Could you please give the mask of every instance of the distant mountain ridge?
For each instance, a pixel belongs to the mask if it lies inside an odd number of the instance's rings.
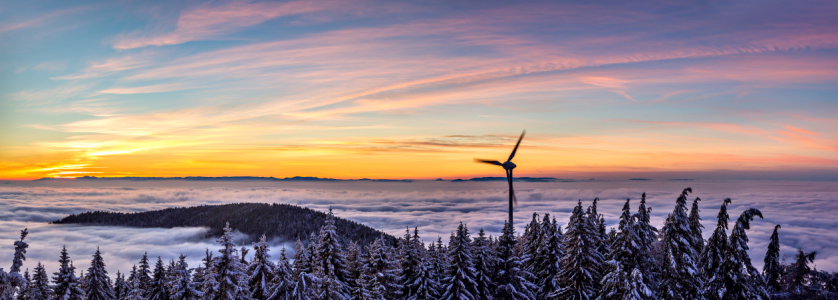
[[[273,177],[243,176],[233,176],[211,177],[198,176],[176,177],[106,177],[84,176],[75,178],[75,180],[122,180],[145,181],[168,180],[205,181],[279,181],[302,182],[318,182],[357,181],[384,182],[413,182],[416,180],[410,179],[371,179],[367,178],[357,179],[342,179],[298,176],[281,178]],[[571,179],[562,179],[551,177],[515,177],[513,181],[532,182],[571,182],[576,181]],[[477,182],[492,181],[506,181],[506,177],[477,177],[469,179],[459,179],[449,180],[452,182],[477,181]],[[63,178],[52,178],[46,177],[37,180],[66,180]],[[438,179],[434,181],[444,181],[446,180]]]
[[[77,224],[136,227],[145,228],[204,227],[210,228],[207,237],[220,237],[227,221],[233,229],[248,235],[256,241],[263,233],[269,238],[277,238],[287,241],[301,240],[306,243],[312,233],[317,233],[324,224],[327,217],[326,213],[303,207],[288,204],[246,203],[236,203],[219,205],[205,205],[190,207],[169,208],[161,210],[131,213],[96,211],[74,214],[52,222],[54,224]],[[338,236],[344,244],[353,241],[364,244],[372,243],[376,238],[383,237],[388,240],[394,239],[392,236],[357,222],[335,217]]]
[[[519,182],[573,182],[576,180],[568,179],[562,179],[551,177],[513,177],[513,181]],[[477,181],[475,182],[498,181],[507,181],[507,177],[479,177],[465,180],[463,179],[459,179],[451,180],[454,182]]]
[[[283,178],[251,176],[231,176],[211,177],[197,176],[175,177],[107,177],[83,176],[74,178],[73,180],[124,180],[145,181],[168,180],[206,181],[295,181],[299,182],[312,181],[361,181],[384,182],[411,182],[414,180],[406,179],[370,179],[366,178],[358,179],[339,179],[301,176],[287,177]],[[65,180],[68,178],[57,178],[45,177],[37,180]]]

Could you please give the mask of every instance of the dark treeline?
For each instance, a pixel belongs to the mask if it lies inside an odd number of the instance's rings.
[[[307,208],[288,204],[243,203],[219,205],[205,205],[193,207],[170,208],[161,210],[131,213],[97,211],[71,215],[52,223],[59,224],[77,223],[95,225],[126,226],[147,228],[152,227],[166,228],[181,227],[209,227],[208,237],[217,237],[222,235],[226,223],[241,232],[256,237],[264,234],[270,239],[277,238],[283,240],[307,239],[311,234],[319,231],[327,219],[327,214]],[[382,236],[391,241],[393,237],[362,224],[346,219],[336,218],[335,221],[340,241],[345,244],[351,241],[367,244]]]
[[[622,299],[838,299],[838,275],[812,269],[809,265],[817,254],[801,251],[789,261],[781,260],[779,253],[778,225],[770,239],[763,271],[754,268],[747,252],[750,223],[763,215],[756,209],[748,209],[732,219],[727,210],[730,199],[721,202],[717,223],[709,240],[703,240],[697,197],[688,208],[688,189],[684,189],[661,229],[650,226],[650,208],[645,206],[645,193],[634,210],[630,200],[626,200],[617,228],[606,230],[604,217],[597,212],[597,198],[586,209],[580,200],[563,228],[551,215],[534,215],[522,234],[516,234],[511,224],[506,223],[500,237],[486,236],[482,229],[473,234],[465,224],[460,224],[444,244],[441,238],[426,245],[415,228],[390,244],[381,237],[367,244],[342,243],[331,210],[318,233],[297,241],[292,259],[284,249],[271,251],[264,237],[250,247],[238,248],[232,239],[232,228],[224,226],[217,251],[208,250],[200,266],[188,267],[184,256],[166,261],[159,257],[155,260],[144,255],[130,272],[110,277],[98,249],[84,275],[79,277],[65,248],[59,254],[60,268],[49,277],[41,264],[32,272],[20,270],[28,246],[24,241],[26,229],[15,244],[15,255],[10,273],[0,270],[0,298],[5,299],[34,300],[58,299],[75,300],[127,300],[256,299],[402,299],[409,300],[432,299]]]

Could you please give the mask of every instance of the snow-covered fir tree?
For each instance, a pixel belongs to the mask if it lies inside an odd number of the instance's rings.
[[[432,244],[432,248],[429,252],[429,260],[431,261],[434,280],[440,283],[442,283],[444,279],[447,268],[447,251],[443,245],[442,238],[438,236],[436,244]]]
[[[309,263],[310,261],[309,257],[309,253],[304,245],[299,238],[296,242],[294,251],[293,268],[295,276],[301,273],[306,273],[310,274],[313,273],[312,267]]]
[[[599,198],[595,198],[592,203],[591,207],[589,207],[588,216],[586,217],[593,227],[596,234],[596,248],[597,250],[603,258],[610,253],[610,244],[606,241],[608,241],[608,236],[607,232],[606,223],[603,215],[598,213],[598,204]],[[604,266],[601,262],[600,266],[604,269]],[[600,269],[600,273],[603,273],[603,269]]]
[[[62,250],[59,260],[59,271],[54,273],[53,280],[54,284],[52,288],[56,299],[63,300],[80,300],[84,299],[84,292],[78,287],[79,281],[75,274],[75,267],[73,266],[65,246]]]
[[[126,291],[130,292],[130,290],[134,288],[133,284],[134,282],[137,277],[137,266],[133,264],[132,269],[129,273],[128,277],[126,279],[126,283],[129,289]]]
[[[725,258],[725,252],[728,247],[728,240],[727,233],[729,217],[727,210],[727,206],[732,202],[730,198],[725,198],[721,206],[717,218],[717,225],[707,243],[700,257],[700,269],[705,275],[708,286],[718,286],[721,279],[718,275],[719,269]]]
[[[357,274],[354,280],[353,290],[351,291],[350,298],[353,300],[357,300],[370,299],[371,287],[372,287],[370,274],[370,270],[367,269],[369,260],[369,251],[363,251],[358,248],[358,254],[356,258],[357,270]]]
[[[349,298],[348,274],[346,268],[346,260],[342,251],[337,235],[334,216],[330,208],[324,227],[321,228],[315,254],[314,273],[318,280],[320,289],[317,296],[321,299],[329,299],[340,300]]]
[[[560,227],[554,218],[551,224],[549,213],[545,215],[542,224],[542,228],[544,235],[544,241],[538,251],[534,265],[534,274],[538,290],[535,297],[540,300],[549,298],[549,295],[553,294],[560,289],[559,283],[557,277],[561,269],[560,260],[564,256],[563,237]]]
[[[785,284],[784,290],[789,292],[789,294],[797,296],[800,299],[804,299],[808,296],[812,296],[818,292],[809,285],[813,280],[813,272],[808,264],[814,262],[817,252],[815,251],[808,253],[804,252],[802,249],[798,249],[798,252],[795,256],[794,262],[789,267],[788,273],[784,276],[783,280]]]
[[[747,244],[749,240],[745,231],[750,229],[750,223],[756,215],[761,218],[763,217],[759,210],[752,208],[743,212],[737,220],[729,237],[729,241],[728,246],[725,252],[725,259],[720,268],[719,275],[723,278],[722,282],[723,286],[714,286],[714,290],[708,290],[707,294],[707,298],[712,299],[752,299],[757,300],[768,299],[768,295],[764,287],[764,282],[761,273],[751,264],[751,260],[747,252],[749,248]]]
[[[697,258],[693,246],[697,243],[693,241],[694,236],[690,227],[686,204],[688,194],[692,192],[692,188],[685,188],[676,201],[676,205],[673,211],[668,217],[662,230],[663,256],[664,261],[659,296],[663,298],[676,300],[683,299],[703,299],[701,288],[703,283],[699,274]]]
[[[600,285],[600,274],[602,259],[597,249],[598,234],[588,221],[580,200],[571,215],[564,237],[564,254],[560,264],[561,270],[557,277],[561,289],[547,296],[557,299],[568,300],[584,300],[595,299]]]
[[[357,298],[367,300],[386,300],[387,291],[385,285],[380,282],[378,276],[372,276],[367,273],[359,280],[359,284],[363,287],[360,292]],[[369,261],[368,257],[365,261]]]
[[[727,233],[729,217],[727,207],[732,201],[728,198],[723,201],[717,216],[717,225],[713,233],[709,239],[701,255],[700,264],[700,269],[706,279],[704,290],[704,294],[711,299],[719,299],[726,294],[725,290],[728,283],[726,281],[730,274],[726,274],[722,266],[728,258],[730,243]]]
[[[261,237],[259,242],[254,244],[254,253],[253,262],[248,266],[247,273],[249,277],[248,283],[250,288],[250,297],[257,300],[264,300],[271,296],[272,290],[271,286],[275,272],[275,264],[270,260],[269,247],[264,233]]]
[[[14,294],[24,292],[28,282],[20,272],[20,269],[25,259],[25,255],[28,244],[23,241],[28,234],[28,229],[21,230],[20,240],[14,243],[15,252],[11,268],[9,273],[7,273],[0,267],[0,298],[7,299],[14,299]]]
[[[270,289],[270,296],[266,299],[271,300],[287,299],[294,285],[292,281],[293,272],[292,271],[291,266],[287,257],[285,247],[283,247],[280,251],[279,259],[274,268],[274,272],[272,275],[272,280],[269,285]]]
[[[312,272],[312,267],[307,248],[302,243],[298,238],[295,246],[295,250],[292,277],[291,283],[293,284],[289,289],[286,295],[286,299],[297,299],[301,300],[314,299],[316,298],[317,279]]]
[[[124,274],[118,270],[116,274],[116,278],[113,287],[114,295],[114,299],[120,300],[126,297],[128,291],[127,287],[127,283]]]
[[[144,295],[146,291],[142,289],[142,281],[141,283],[139,272],[135,265],[132,271],[132,276],[129,277],[129,283],[128,287],[129,289],[127,294],[125,298],[127,300],[146,300]]]
[[[764,260],[763,273],[767,288],[770,293],[775,293],[780,291],[780,279],[782,275],[782,267],[780,263],[780,245],[778,231],[781,227],[778,223],[775,227],[771,236],[767,251]]]
[[[401,297],[401,292],[403,288],[398,282],[400,269],[391,256],[389,249],[384,243],[383,239],[379,238],[374,241],[368,250],[368,258],[364,267],[365,273],[364,277],[368,285],[365,289],[375,295],[382,295],[387,299],[396,299]]]
[[[467,228],[461,221],[455,235],[453,232],[450,239],[448,250],[449,264],[445,279],[442,284],[443,288],[443,294],[440,298],[445,300],[464,299],[476,299],[477,289],[477,284],[475,281],[475,272],[472,261],[471,244],[471,239]]]
[[[29,286],[32,285],[32,280],[30,276],[28,268],[24,271],[22,278],[23,276],[23,279],[26,284],[24,287],[18,289],[18,291],[16,295],[16,300],[29,300],[30,297],[29,292]]]
[[[516,243],[514,228],[511,223],[505,222],[497,248],[498,259],[497,264],[496,291],[494,295],[494,299],[521,299],[526,300],[535,299],[535,293],[538,287],[533,284],[534,278],[532,274],[526,271],[521,269],[520,258],[514,253],[513,249]]]
[[[204,265],[201,271],[197,269],[193,277],[193,280],[200,289],[203,294],[208,297],[217,293],[218,285],[212,273],[213,269],[212,267],[214,260],[213,253],[207,248],[205,251],[205,256],[202,260]]]
[[[97,249],[93,256],[92,260],[85,279],[87,283],[85,287],[85,295],[87,300],[110,300],[114,299],[114,295],[113,290],[110,284],[108,275],[105,264],[98,246]]]
[[[645,265],[642,261],[644,257],[641,253],[639,237],[636,233],[635,219],[630,210],[630,199],[627,199],[624,205],[619,224],[620,231],[615,234],[614,241],[611,247],[612,250],[608,257],[609,270],[602,280],[602,286],[597,299],[602,300],[629,300],[656,299],[648,281],[649,277],[644,270]]]
[[[0,267],[0,299],[14,299],[15,293],[19,286],[24,286],[27,284],[25,278],[16,273],[7,273]]]
[[[148,258],[147,252],[143,254],[141,259],[135,276],[139,279],[139,286],[137,287],[143,291],[143,296],[146,296],[150,288],[151,280],[151,267]]]
[[[32,275],[32,281],[29,287],[29,300],[46,300],[54,298],[53,290],[49,283],[49,278],[45,269],[39,261]]]
[[[495,258],[490,247],[489,242],[485,236],[485,232],[482,227],[478,232],[478,236],[473,241],[472,249],[474,269],[474,279],[476,283],[476,299],[492,299],[492,292],[495,288],[492,278],[492,273],[493,267],[496,263]]]
[[[402,244],[401,250],[403,253],[400,263],[403,288],[402,296],[406,299],[427,299],[433,295],[435,295],[438,288],[438,283],[433,280],[430,267],[427,263],[424,245],[419,238],[418,228],[414,228],[414,232],[412,237],[408,228],[404,238],[406,242]]]
[[[165,286],[169,294],[170,299],[173,292],[173,288],[178,278],[176,274],[177,272],[177,264],[174,259],[170,259],[168,265],[165,269],[164,273],[167,280]]]
[[[646,208],[646,193],[642,193],[637,213],[633,215],[634,221],[634,232],[636,236],[638,244],[638,256],[636,270],[630,274],[637,284],[636,290],[642,290],[639,280],[646,283],[649,288],[651,288],[653,293],[657,291],[656,287],[660,272],[657,266],[659,262],[653,254],[652,256],[652,251],[657,241],[658,230],[651,223],[650,215],[652,208]]]
[[[619,232],[615,232],[614,244],[612,244],[612,249],[607,258],[610,260],[614,260],[625,266],[629,269],[633,269],[636,264],[637,254],[641,251],[640,247],[639,238],[636,231],[635,219],[631,213],[630,206],[630,199],[627,199],[622,209],[618,224]]]
[[[412,294],[405,298],[408,300],[425,300],[438,299],[440,286],[439,283],[434,280],[432,274],[432,265],[428,262],[427,257],[423,256],[420,259],[420,263],[417,269],[417,280],[411,283],[410,282]],[[485,299],[492,299],[490,298],[482,298]]]
[[[319,237],[318,232],[311,232],[309,238],[308,243],[305,248],[307,253],[306,260],[304,263],[306,267],[305,268],[309,273],[314,274],[315,261],[316,257],[316,250],[315,248],[318,244],[318,239]]]
[[[13,261],[12,265],[10,269],[10,273],[20,273],[20,269],[26,259],[25,255],[29,246],[24,240],[28,234],[28,227],[27,229],[22,230],[20,235],[20,239],[14,242],[15,253],[14,254]]]
[[[426,253],[431,263],[436,254],[436,243],[433,241],[428,245]]]
[[[635,245],[634,231],[632,230],[634,221],[630,212],[630,199],[627,199],[624,205],[620,216],[618,226],[621,231],[614,233],[611,239],[611,251],[607,256],[606,265],[604,269],[605,273],[601,282],[601,288],[596,299],[599,300],[624,299],[633,299],[627,291],[630,287],[629,282],[629,276],[625,269],[631,270],[633,262],[631,258],[635,255],[637,243]]]
[[[695,255],[699,259],[705,245],[705,242],[703,238],[703,229],[704,227],[701,223],[700,210],[698,205],[701,200],[700,198],[696,197],[692,204],[690,211],[689,218],[689,222],[690,228],[693,234],[692,240],[694,243],[693,247]]]
[[[232,227],[231,229],[228,222],[224,228],[224,234],[216,241],[222,248],[217,251],[221,254],[213,259],[212,267],[209,276],[217,287],[215,293],[211,298],[219,300],[235,300],[249,293],[247,286],[247,277],[244,272],[245,268],[241,263],[239,258],[235,256],[236,246],[233,240]]]
[[[635,231],[640,242],[639,248],[645,253],[649,252],[657,239],[658,233],[658,229],[651,225],[651,219],[650,214],[652,209],[646,207],[646,193],[644,192],[641,196],[641,200],[639,204],[638,211],[636,215]]]
[[[402,296],[406,295],[405,290],[408,288],[405,285],[406,279],[403,273],[403,264],[406,260],[404,255],[406,254],[406,248],[408,244],[404,239],[404,237],[400,237],[393,240],[393,245],[394,246],[390,247],[391,251],[391,258],[397,271],[398,277],[397,282],[402,288],[401,294]]]
[[[199,266],[190,270],[192,283],[194,284],[199,291],[203,291],[203,283],[204,267],[199,264]]]
[[[400,269],[400,275],[399,282],[402,286],[402,296],[406,298],[410,295],[410,286],[408,283],[412,282],[416,279],[415,276],[416,266],[419,260],[417,256],[417,252],[412,243],[412,238],[409,227],[406,227],[405,235],[398,240],[398,256],[396,259]]]
[[[87,278],[85,275],[84,270],[81,270],[80,274],[78,277],[78,286],[82,291],[86,291],[87,287],[87,282],[86,278]],[[71,265],[72,267],[73,263],[71,260]]]
[[[293,285],[290,291],[287,296],[287,299],[300,300],[304,300],[317,299],[317,279],[314,275],[307,273],[301,273],[299,279],[293,281]]]
[[[353,241],[347,246],[346,255],[346,267],[348,280],[348,284],[350,291],[350,299],[354,300],[358,299],[362,299],[361,277],[363,273],[363,267],[364,263],[362,259],[362,255],[360,247],[357,242]]]
[[[153,276],[149,286],[149,289],[146,298],[149,300],[168,300],[170,296],[169,290],[168,290],[166,285],[168,281],[168,278],[166,278],[166,271],[161,257],[159,256],[153,272]]]
[[[170,299],[175,300],[193,300],[202,299],[204,295],[201,291],[199,285],[192,281],[192,277],[185,255],[181,254],[179,257],[179,261],[175,264],[174,270],[171,274],[170,282],[172,282],[171,287]]]
[[[540,223],[539,215],[534,212],[531,221],[525,228],[523,239],[523,253],[521,257],[521,262],[524,270],[533,273],[535,266],[535,262],[538,251],[542,243],[543,237],[542,227]]]
[[[616,260],[610,260],[606,262],[609,270],[603,277],[601,284],[601,289],[598,293],[597,300],[615,299],[624,300],[645,299],[640,295],[633,294],[628,292],[632,289],[630,275],[624,271],[625,266]]]

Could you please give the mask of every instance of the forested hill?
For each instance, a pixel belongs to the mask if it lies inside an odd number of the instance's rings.
[[[257,240],[263,233],[269,238],[277,238],[290,241],[300,240],[307,242],[312,231],[317,233],[324,224],[327,217],[326,213],[303,207],[287,204],[245,203],[218,205],[206,205],[191,207],[171,208],[153,211],[130,213],[98,211],[74,214],[53,222],[55,224],[78,224],[124,226],[149,228],[154,227],[162,228],[185,227],[206,227],[211,228],[207,235],[215,237],[221,236],[226,222],[230,222],[230,227],[248,235]],[[364,244],[372,243],[375,239],[383,235],[387,239],[393,239],[389,235],[362,224],[341,218],[336,218],[337,233],[343,242],[355,241]]]

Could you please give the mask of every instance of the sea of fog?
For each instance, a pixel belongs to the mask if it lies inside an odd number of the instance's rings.
[[[8,270],[13,254],[13,244],[22,228],[29,228],[29,249],[25,266],[32,270],[39,260],[46,265],[48,273],[54,272],[62,245],[66,246],[78,269],[86,269],[96,248],[100,247],[112,276],[118,270],[125,272],[146,252],[153,258],[174,259],[181,253],[187,255],[191,266],[197,266],[206,249],[218,250],[214,240],[202,238],[205,230],[201,228],[149,229],[99,226],[55,225],[47,223],[70,214],[96,210],[132,212],[175,207],[239,202],[288,203],[323,211],[331,207],[337,216],[353,220],[397,236],[403,235],[406,227],[418,227],[421,237],[427,242],[443,237],[444,242],[459,222],[466,223],[473,234],[483,227],[490,235],[498,235],[507,215],[507,182],[461,182],[439,181],[389,182],[348,181],[334,182],[295,182],[237,181],[233,182],[93,180],[1,181],[0,184],[0,266]],[[647,180],[597,181],[535,183],[516,181],[516,194],[521,204],[516,209],[516,229],[519,234],[534,212],[552,214],[564,225],[578,199],[587,207],[596,196],[601,199],[599,212],[604,214],[609,226],[614,226],[626,198],[632,198],[632,211],[636,210],[641,193],[646,191],[648,205],[653,208],[652,223],[660,228],[667,214],[671,212],[678,194],[686,187],[694,188],[690,201],[699,196],[705,238],[709,236],[715,226],[718,209],[724,198],[734,199],[729,208],[732,224],[744,209],[753,207],[761,210],[766,218],[754,220],[748,233],[751,258],[760,270],[770,234],[775,224],[783,225],[780,234],[782,256],[790,259],[797,248],[819,252],[815,264],[818,269],[838,271],[838,187],[835,182],[776,181],[681,181]],[[291,253],[293,241],[271,241],[274,257],[278,256],[279,248],[286,246]],[[247,244],[252,238],[240,234],[236,239]]]

